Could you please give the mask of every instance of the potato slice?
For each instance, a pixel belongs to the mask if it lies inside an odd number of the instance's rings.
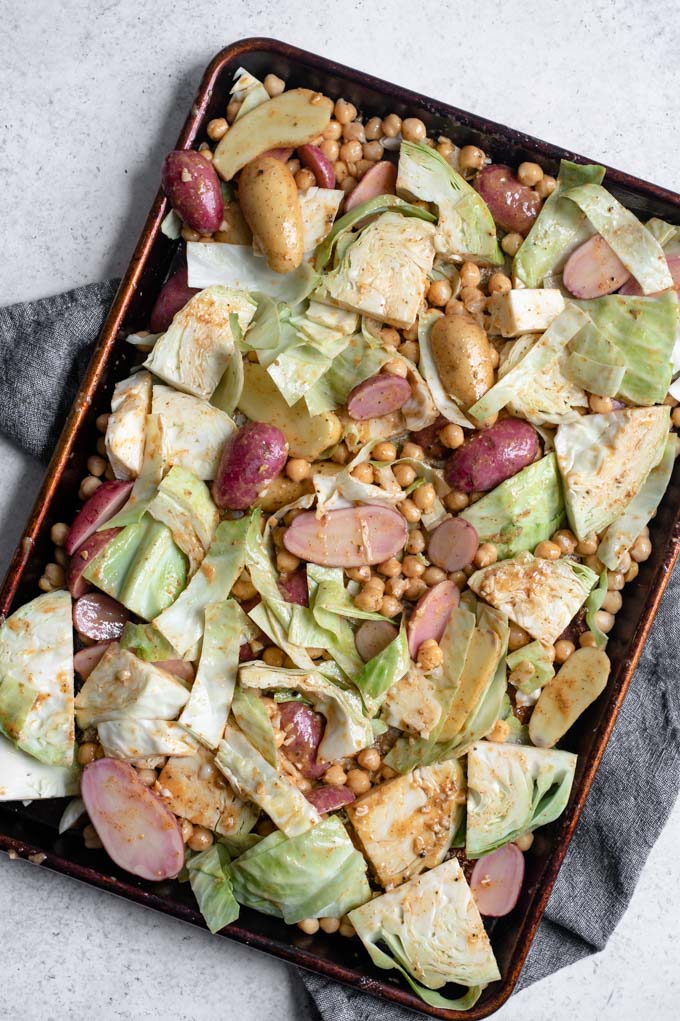
[[[489,683],[499,661],[500,649],[500,639],[494,631],[477,628],[473,631],[458,688],[450,708],[448,716],[439,736],[439,741],[449,741],[457,735],[473,707],[478,704]]]
[[[529,736],[534,745],[541,748],[552,748],[585,710],[604,691],[610,671],[610,661],[605,652],[593,648],[585,647],[576,650],[542,691],[534,708],[529,724]]]
[[[244,366],[245,380],[239,410],[253,421],[264,422],[277,426],[288,439],[290,456],[314,459],[341,439],[342,427],[337,415],[330,411],[311,417],[303,398],[290,408],[266,370],[258,363],[245,361]]]
[[[331,100],[317,92],[302,88],[287,91],[258,106],[235,122],[216,147],[212,163],[218,173],[225,181],[229,181],[248,163],[266,151],[277,148],[290,147],[295,148],[312,140],[323,132],[330,121],[333,105]]]

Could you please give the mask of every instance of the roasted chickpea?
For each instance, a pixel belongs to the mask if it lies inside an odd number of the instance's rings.
[[[465,437],[462,427],[454,423],[450,423],[442,428],[439,433],[439,438],[443,445],[450,449],[456,449],[463,444]]]
[[[424,122],[418,118],[406,118],[401,124],[402,135],[405,140],[411,142],[421,142],[425,139],[427,132]]]
[[[380,139],[383,135],[382,122],[379,117],[372,117],[365,123],[365,134],[367,139],[371,141]]]
[[[394,461],[397,455],[397,450],[395,444],[385,441],[377,444],[373,449],[372,453],[375,460],[380,461],[389,462]]]
[[[549,175],[544,174],[540,181],[538,181],[534,189],[541,199],[546,199],[555,190],[556,184],[556,179]]]
[[[288,460],[285,469],[285,473],[290,480],[298,482],[308,478],[311,473],[311,466],[310,462],[303,458],[292,458]]]
[[[489,278],[488,283],[488,288],[489,294],[502,293],[506,293],[512,289],[512,283],[510,279],[506,274],[499,272],[493,272]]]
[[[377,771],[381,766],[382,762],[380,754],[376,748],[368,748],[359,752],[357,756],[358,765],[365,770],[373,772]]]
[[[484,152],[479,148],[473,145],[468,145],[463,147],[460,151],[458,160],[460,169],[469,171],[480,170],[484,165],[486,158]]]
[[[352,477],[363,484],[372,484],[374,481],[374,471],[372,465],[367,462],[362,462],[354,467],[351,472]]]
[[[216,118],[209,122],[206,130],[209,138],[214,141],[219,141],[227,133],[229,126],[226,118]]]
[[[504,236],[501,242],[501,247],[504,252],[512,257],[516,255],[523,241],[523,239],[521,235],[517,233],[509,233]]]
[[[324,139],[319,147],[322,153],[333,163],[338,162],[340,147],[338,141],[333,139]]]
[[[391,138],[396,137],[402,131],[402,119],[393,113],[382,120],[382,131],[384,136]]]
[[[377,571],[387,578],[394,578],[402,573],[402,563],[395,557],[393,557],[377,566]]]
[[[336,101],[334,111],[335,118],[338,123],[343,126],[355,120],[357,116],[357,109],[353,104],[341,98]]]
[[[389,374],[396,375],[402,378],[406,378],[408,375],[408,367],[402,359],[396,358],[395,359],[391,359],[383,365],[381,371]]]
[[[415,577],[409,580],[405,593],[405,597],[410,600],[415,601],[427,590],[427,585],[421,577]]]
[[[555,661],[560,664],[564,663],[575,650],[575,646],[573,642],[565,639],[561,639],[556,642],[554,647],[555,653]]]
[[[389,595],[384,595],[381,601],[379,611],[384,617],[392,618],[399,614],[403,608],[401,602],[396,597]]]
[[[481,273],[479,268],[474,262],[466,261],[461,266],[459,272],[462,287],[477,287],[481,280]]]
[[[438,643],[433,639],[427,639],[418,647],[416,663],[419,668],[424,671],[430,671],[440,666],[443,661],[443,653]]]
[[[214,840],[213,835],[208,829],[200,826],[194,826],[194,830],[187,843],[190,849],[198,852],[206,850],[212,845]]]
[[[279,77],[270,72],[264,77],[263,84],[265,89],[270,97],[273,97],[281,94],[285,89],[285,82]]]
[[[401,452],[401,457],[420,461],[424,460],[425,454],[423,447],[418,444],[409,441],[403,445]]]
[[[342,136],[342,124],[338,121],[332,118],[323,133],[324,139],[338,141]]]
[[[543,170],[538,164],[531,162],[524,162],[519,165],[517,173],[517,177],[521,184],[525,185],[532,188],[542,180],[543,176]]]
[[[481,568],[489,566],[497,561],[498,557],[498,551],[496,546],[491,543],[481,543],[474,558],[474,564],[477,568]]]
[[[417,529],[414,529],[410,531],[406,544],[405,549],[408,554],[416,554],[421,553],[425,549],[426,543],[425,537],[421,531]]]
[[[559,547],[563,555],[568,555],[575,552],[577,545],[577,541],[572,532],[566,529],[562,529],[553,534],[551,541]]]
[[[382,159],[384,152],[383,144],[379,141],[375,140],[373,141],[367,141],[363,146],[363,158],[374,163]]]
[[[413,501],[418,509],[424,512],[431,510],[435,503],[436,497],[436,492],[432,483],[424,483],[415,490],[412,495]]]
[[[445,278],[433,281],[430,285],[427,292],[427,300],[430,305],[438,307],[445,307],[452,297],[452,288],[449,280]]]
[[[444,498],[444,504],[447,510],[454,512],[458,512],[466,508],[470,502],[468,494],[459,491],[451,490]]]
[[[559,559],[562,553],[561,547],[556,543],[549,540],[546,540],[539,543],[534,550],[534,554],[537,558],[551,560],[555,560]]]
[[[364,769],[353,768],[348,771],[346,785],[355,795],[359,796],[367,792],[371,787],[371,780],[369,775]]]
[[[588,399],[590,410],[594,413],[608,413],[612,412],[614,408],[612,399],[608,397],[602,397],[597,395],[591,394]]]

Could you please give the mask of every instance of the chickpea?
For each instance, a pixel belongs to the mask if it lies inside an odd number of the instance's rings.
[[[99,477],[103,475],[107,466],[106,460],[99,456],[94,455],[89,457],[86,464],[88,472],[95,477]]]
[[[203,142],[199,147],[199,151],[202,157],[209,162],[212,162],[213,158],[213,153],[208,144]]]
[[[44,575],[50,582],[55,589],[62,588],[65,586],[66,576],[63,566],[56,563],[48,563],[45,568]]]
[[[404,557],[402,565],[402,571],[405,577],[410,579],[422,576],[425,570],[425,566],[421,560],[415,555],[408,555]]]
[[[377,575],[372,575],[365,584],[364,588],[376,591],[381,595],[384,593],[385,587],[385,581]]]
[[[85,500],[92,496],[102,483],[100,479],[95,476],[89,476],[81,481],[78,493],[80,499]]]
[[[348,568],[345,572],[350,580],[363,583],[369,580],[371,576],[371,571],[370,567],[366,565],[354,568]]]
[[[501,247],[504,252],[512,257],[516,255],[523,241],[523,239],[521,235],[517,233],[509,233],[502,238]]]
[[[96,449],[100,456],[105,457],[107,456],[106,444],[105,437],[101,436],[97,438],[96,445]]]
[[[336,101],[334,111],[335,119],[343,126],[355,120],[357,116],[357,109],[353,104],[342,98]]]
[[[341,188],[346,195],[350,194],[353,191],[357,184],[357,178],[354,176],[348,176],[342,183]]]
[[[444,159],[449,160],[453,155],[455,151],[455,147],[451,140],[443,136],[439,138],[437,145],[437,151]]]
[[[489,277],[488,286],[489,294],[502,293],[506,293],[512,289],[512,283],[510,279],[506,274],[499,272],[495,272]]]
[[[342,135],[344,140],[349,141],[357,141],[363,144],[366,140],[364,125],[359,121],[353,121],[343,125]]]
[[[406,118],[402,123],[402,135],[405,140],[411,142],[422,142],[425,138],[427,134],[427,130],[423,121],[418,118]]]
[[[449,580],[452,580],[461,591],[466,587],[467,583],[467,576],[463,570],[452,572],[448,575]]]
[[[383,365],[381,371],[385,373],[398,376],[402,378],[407,378],[408,374],[408,367],[402,359],[396,358],[395,359],[391,359]]]
[[[366,138],[371,141],[380,139],[383,133],[382,122],[379,117],[371,117],[366,123],[364,127]]]
[[[477,288],[481,280],[481,273],[479,268],[474,262],[466,261],[461,266],[459,272],[462,287],[468,287]]]
[[[245,601],[255,598],[257,594],[257,590],[253,584],[248,574],[244,572],[237,580],[232,587],[231,594],[237,599]]]
[[[67,568],[69,564],[69,559],[62,547],[55,547],[54,552],[54,556],[55,562],[64,568]]]
[[[406,498],[397,505],[398,508],[408,523],[414,524],[421,520],[421,512],[412,499]]]
[[[55,545],[59,547],[63,546],[70,530],[69,526],[65,523],[61,522],[57,522],[51,527],[50,536],[51,540]]]
[[[342,136],[342,129],[343,125],[338,121],[332,118],[323,133],[324,139],[338,141]]]
[[[311,472],[311,465],[305,458],[290,458],[286,464],[285,471],[286,476],[293,481],[302,481],[310,476]]]
[[[399,352],[403,357],[416,364],[419,362],[420,351],[418,342],[413,341],[406,341],[400,345]]]
[[[339,786],[345,786],[347,779],[347,775],[342,766],[336,763],[327,769],[322,778],[324,783],[328,785]]]
[[[615,615],[605,610],[601,609],[595,613],[595,621],[599,629],[606,634],[613,628],[615,621]]]
[[[186,241],[190,242],[194,242],[199,241],[200,237],[201,237],[200,233],[189,227],[185,225],[181,229],[181,237]]]
[[[94,761],[97,757],[97,751],[98,745],[94,742],[84,742],[78,746],[77,757],[77,761],[79,765],[86,765]]]
[[[446,579],[446,572],[439,568],[433,565],[426,568],[422,575],[422,577],[428,587],[431,587]]]
[[[624,575],[618,571],[607,571],[608,580],[607,585],[609,591],[619,591],[623,589],[625,582]]]
[[[384,151],[382,143],[376,140],[377,141],[368,141],[363,146],[363,158],[374,163],[382,159]]]
[[[555,661],[560,664],[564,663],[572,654],[575,650],[575,646],[574,643],[566,639],[561,639],[556,642],[554,647],[555,653]]]
[[[355,795],[359,796],[367,792],[371,787],[371,780],[369,774],[364,770],[357,768],[353,768],[348,771],[346,784]]]
[[[235,98],[231,99],[227,107],[226,114],[227,120],[229,124],[233,124],[234,121],[240,110],[243,101]]]
[[[513,621],[509,621],[509,640],[508,647],[510,651],[515,651],[529,643],[530,639],[526,631]]]
[[[82,831],[85,847],[89,849],[100,849],[103,845],[93,825],[91,824],[87,824]]]
[[[339,160],[339,155],[340,147],[338,141],[333,139],[324,139],[319,148],[324,155],[333,163]]]
[[[324,933],[333,934],[339,930],[340,926],[340,922],[339,918],[325,917],[319,919],[319,926]]]
[[[262,657],[263,661],[269,666],[283,668],[285,657],[284,651],[276,646],[270,646],[263,650]]]
[[[466,508],[470,503],[468,494],[459,491],[451,490],[444,498],[444,504],[447,510],[454,512],[458,512]]]
[[[383,135],[389,138],[394,138],[402,131],[402,120],[397,114],[392,113],[382,120],[382,129]]]
[[[43,575],[38,582],[38,588],[43,592],[48,593],[54,591],[54,588],[50,581]]]
[[[591,394],[588,399],[590,410],[594,413],[609,413],[613,411],[613,403],[611,398],[607,397],[603,397],[593,394]]]
[[[534,189],[541,199],[546,199],[555,190],[556,184],[556,179],[549,175],[544,174],[540,181],[538,181]]]
[[[405,549],[408,554],[414,554],[421,553],[425,549],[426,543],[425,537],[421,531],[416,529],[410,531],[406,544]]]
[[[424,483],[415,490],[412,497],[414,504],[423,512],[428,512],[434,506],[436,498],[436,492],[432,483]]]
[[[622,597],[620,591],[612,590],[613,591],[608,591],[602,603],[602,609],[610,614],[614,614],[618,613],[622,606]]]
[[[560,558],[562,551],[559,545],[549,540],[544,540],[546,541],[539,542],[534,551],[534,554],[537,558],[551,560],[556,560]]]
[[[637,562],[633,560],[630,569],[626,572],[625,577],[625,583],[629,583],[637,578],[639,571],[639,566]]]
[[[384,346],[394,348],[398,347],[401,341],[400,335],[396,329],[392,327],[383,327],[380,331],[380,337]]]
[[[370,772],[374,772],[381,768],[382,761],[379,751],[375,748],[368,748],[359,752],[357,756],[357,761],[360,767]]]
[[[294,177],[301,168],[301,162],[298,158],[294,158],[287,161],[286,166]]]
[[[645,562],[651,556],[652,548],[652,544],[648,538],[641,536],[635,540],[630,552],[631,558],[637,563]]]
[[[341,465],[346,464],[349,459],[349,451],[344,443],[339,443],[335,448],[330,458],[331,462]]]
[[[451,299],[447,304],[445,308],[445,313],[448,315],[467,315],[467,312],[461,300],[457,297]]]
[[[415,443],[409,441],[403,445],[401,452],[401,457],[419,461],[423,461],[425,457],[425,453],[423,447]]]
[[[534,841],[534,833],[528,832],[517,837],[514,842],[520,851],[525,852],[530,849]]]
[[[397,455],[397,450],[395,445],[390,442],[380,442],[374,447],[372,452],[375,460],[380,461],[389,462],[394,461]]]
[[[443,653],[438,643],[433,639],[427,639],[418,648],[416,661],[419,668],[424,671],[428,672],[442,665],[443,659]]]
[[[566,529],[562,529],[553,534],[551,541],[558,546],[564,555],[573,554],[577,546],[577,541],[573,533]]]
[[[157,776],[156,771],[152,769],[137,769],[137,774],[139,779],[145,786],[150,787],[156,782]]]
[[[377,569],[379,573],[388,578],[393,578],[399,576],[402,572],[402,565],[399,560],[393,557],[388,560],[378,565]]]
[[[270,97],[279,96],[285,89],[285,82],[279,77],[272,73],[268,73],[263,80],[264,87]]]
[[[470,287],[466,286],[461,289],[460,293],[460,297],[466,310],[471,313],[477,313],[483,311],[486,305],[487,298],[481,290],[477,287]]]
[[[300,559],[286,550],[281,550],[276,557],[276,563],[278,571],[285,574],[296,570],[300,564]]]
[[[519,165],[517,173],[517,177],[521,184],[525,185],[532,188],[542,180],[543,176],[543,170],[538,164],[531,162],[524,162]]]
[[[584,562],[586,566],[599,575],[602,571],[603,567],[602,563],[597,555],[589,555],[584,558]]]
[[[308,935],[314,935],[319,931],[320,923],[317,918],[306,918],[297,923],[298,928],[304,933]]]
[[[350,938],[356,936],[356,931],[351,923],[342,921],[339,927],[339,934],[344,937]]]
[[[213,835],[210,830],[200,826],[195,826],[192,834],[187,843],[190,849],[198,852],[206,850],[212,846],[214,840]]]
[[[498,551],[496,546],[490,543],[482,543],[479,547],[474,558],[474,563],[476,567],[481,568],[489,566],[497,561],[498,557]]]
[[[450,449],[456,449],[463,444],[465,436],[463,429],[458,424],[450,423],[439,431],[439,438],[443,445]]]
[[[512,671],[509,676],[509,680],[513,685],[518,686],[524,683],[529,682],[535,677],[536,669],[532,663],[526,660],[522,660],[518,664]]]
[[[401,612],[403,608],[399,599],[391,595],[384,595],[381,601],[379,611],[384,617],[392,618]]]
[[[312,171],[306,168],[301,168],[295,175],[295,180],[298,190],[304,192],[316,185],[316,179]]]
[[[433,281],[429,286],[427,293],[427,300],[430,305],[438,307],[445,307],[452,297],[452,289],[450,281],[446,278]]]
[[[194,828],[192,823],[187,819],[184,818],[180,820],[180,826],[183,842],[186,844],[191,837],[193,833]]]
[[[390,596],[394,596],[398,600],[402,599],[408,586],[408,581],[400,576],[396,576],[387,580],[385,587],[385,593]]]
[[[617,570],[622,572],[624,575],[629,569],[632,563],[632,559],[630,554],[627,550],[621,558],[617,566]]]
[[[576,543],[576,551],[579,555],[583,556],[595,554],[597,552],[598,544],[597,534],[591,532],[585,539]]]
[[[586,631],[579,636],[579,645],[583,648],[597,648],[597,637],[590,631]]]
[[[415,601],[419,599],[427,589],[427,585],[421,577],[415,577],[409,580],[405,593],[405,597],[410,600]]]
[[[372,484],[374,481],[374,471],[372,465],[367,462],[362,462],[354,467],[351,472],[352,477],[363,484]]]
[[[480,170],[484,165],[486,158],[485,154],[479,147],[472,145],[466,145],[460,151],[458,160],[460,169],[464,171]]]
[[[383,597],[381,593],[373,589],[364,588],[361,592],[356,595],[353,600],[355,606],[360,610],[366,612],[378,612],[380,608]]]
[[[110,415],[106,413],[98,416],[95,423],[97,430],[102,433],[106,432]]]
[[[340,188],[349,175],[349,171],[346,163],[341,160],[336,160],[334,163],[334,171],[336,179],[336,183]]]
[[[228,132],[229,124],[225,118],[217,118],[210,121],[207,126],[207,133],[209,138],[214,141],[218,141]]]

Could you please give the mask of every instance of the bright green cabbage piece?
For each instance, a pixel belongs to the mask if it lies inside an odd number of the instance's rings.
[[[651,232],[646,229],[633,213],[620,203],[602,185],[592,183],[580,185],[564,192],[564,198],[576,204],[588,218],[594,230],[602,236],[640,285],[644,294],[651,294],[673,286],[673,282],[662,247]]]
[[[270,716],[262,699],[255,691],[237,686],[232,703],[232,711],[239,728],[253,746],[272,767],[278,768],[279,760],[275,736]]]
[[[665,398],[672,379],[672,355],[678,324],[678,296],[673,289],[654,296],[644,297],[613,294],[589,301],[575,302],[605,338],[613,344],[625,361],[625,372],[617,393],[618,397],[639,405],[661,404]],[[619,361],[614,359],[608,363],[615,366]]]
[[[289,924],[311,917],[339,917],[370,898],[371,893],[366,876],[366,864],[360,852],[355,849],[341,821],[335,816],[329,816],[304,833],[286,838],[283,833],[272,833],[232,863],[231,870],[234,893],[240,904],[283,919]]]
[[[219,410],[230,416],[234,413],[241,398],[244,382],[243,356],[239,347],[235,347],[229,358],[227,366],[218,385],[211,398],[211,404]]]
[[[174,720],[187,701],[189,694],[185,686],[178,678],[153,664],[139,659],[128,650],[124,650],[116,643],[111,643],[74,700],[78,725],[82,729],[110,720],[140,719],[145,720]]]
[[[510,559],[504,560],[475,572],[468,580],[469,588],[486,602],[495,607],[526,630],[535,639],[552,645],[584,603],[591,589],[597,581],[597,575],[587,567],[565,559],[554,561],[539,559],[526,551]]]
[[[149,505],[148,512],[154,519],[168,526],[177,545],[188,558],[190,573],[195,573],[212,541],[219,521],[219,513],[211,498],[209,488],[189,470],[175,465],[160,483],[155,497]]]
[[[320,819],[319,813],[292,782],[278,772],[250,743],[242,732],[229,723],[226,728],[224,738],[219,744],[215,758],[215,764],[225,776],[235,790],[243,799],[252,801],[262,809],[286,836],[296,836],[318,823]]]
[[[317,270],[323,271],[335,257],[337,249],[354,236],[350,234],[352,229],[370,216],[376,216],[388,211],[395,211],[406,217],[413,217],[432,223],[436,220],[435,216],[422,208],[404,201],[396,196],[385,195],[376,197],[358,205],[338,219],[325,239],[317,248],[314,261]]]
[[[163,454],[166,466],[173,465],[183,467],[202,480],[213,480],[217,473],[221,452],[226,441],[236,431],[236,425],[229,415],[205,400],[179,391],[170,386],[154,385],[152,393],[152,411],[161,419]]]
[[[210,748],[216,747],[222,736],[228,718],[235,686],[239,660],[239,648],[242,640],[244,612],[235,600],[228,599],[220,602],[208,604],[205,609],[203,641],[198,666],[189,699],[180,718],[180,723]]]
[[[435,252],[433,243],[434,227],[422,219],[400,215],[397,211],[383,213],[354,235],[349,235],[343,253],[339,248],[337,266],[323,276],[321,285],[314,295],[316,300],[360,313],[401,328],[409,327],[415,320],[428,283],[428,274],[432,268]]]
[[[17,747],[0,734],[0,802],[19,800],[35,800],[70,796],[79,793],[80,770],[74,760],[70,766],[58,766],[39,761]]]
[[[155,628],[153,624],[138,624],[128,621],[125,625],[119,641],[121,648],[128,649],[141,659],[153,662],[160,662],[179,659],[181,658],[174,648]]]
[[[491,542],[497,547],[499,559],[505,559],[525,550],[534,548],[539,542],[549,538],[563,523],[565,513],[560,479],[554,453],[550,453],[505,481],[459,514],[475,527],[481,542]]]
[[[536,408],[543,416],[543,421],[550,421],[551,402],[550,391],[542,388],[541,384],[546,372],[551,370],[555,362],[563,356],[570,341],[588,321],[586,315],[571,302],[553,321],[549,327],[516,364],[511,367],[469,410],[469,415],[482,422],[516,400],[521,400],[520,395],[529,388],[539,387],[539,396],[535,398]],[[563,386],[553,397],[554,407],[564,414],[564,390]],[[578,403],[583,403],[579,396]]]
[[[83,574],[86,579],[143,619],[151,620],[172,604],[187,582],[187,559],[174,541],[171,530],[165,525],[152,519],[149,515],[145,515],[136,523],[127,525],[108,543],[86,568]]]
[[[526,694],[532,693],[537,689],[545,686],[555,675],[553,662],[545,646],[539,642],[534,641],[516,650],[506,657],[507,665],[511,672],[522,663],[527,662],[534,667],[534,672],[530,680],[519,683],[512,682],[516,688]],[[588,598],[592,598],[592,592]]]
[[[239,917],[240,909],[233,893],[230,866],[230,857],[226,847],[219,843],[215,843],[207,850],[189,858],[187,865],[190,884],[199,908],[208,928],[212,933],[216,933]]]
[[[225,600],[244,566],[246,555],[246,537],[251,526],[251,518],[244,517],[236,520],[222,522],[217,528],[214,539],[199,569],[177,599],[154,620],[155,627],[177,650],[183,657],[203,635],[205,610],[208,604]]]
[[[571,252],[596,232],[585,215],[575,204],[564,197],[564,192],[585,184],[600,184],[605,174],[605,169],[597,165],[578,165],[562,159],[554,192],[546,199],[537,218],[515,257],[513,264],[513,275],[528,288],[541,287],[546,276],[560,272]]]
[[[566,359],[564,369],[566,377],[578,386],[591,393],[603,396],[615,397],[620,391],[626,372],[626,360],[621,352],[591,321],[580,330],[569,345],[569,353]]]
[[[504,258],[499,246],[493,216],[479,193],[435,150],[422,143],[401,141],[397,183],[397,191],[421,200],[434,203],[439,211],[435,246],[438,253],[445,256],[486,262],[501,266]]]
[[[195,295],[175,316],[169,328],[158,341],[144,364],[156,376],[177,389],[208,401],[221,380],[235,346],[232,319],[235,313],[241,331],[245,331],[253,317],[256,306],[248,294],[221,286],[210,286]]]
[[[237,291],[264,294],[277,300],[296,304],[306,298],[318,283],[318,275],[310,263],[304,260],[296,270],[286,274],[280,274],[271,270],[262,256],[255,255],[251,245],[241,245],[222,243],[189,242],[186,246],[189,287],[205,288],[218,285]]]
[[[263,663],[244,663],[239,672],[239,681],[244,688],[253,688],[263,691],[282,688],[300,692],[311,700],[315,709],[325,717],[326,725],[323,738],[318,749],[320,759],[327,761],[354,755],[359,751],[373,744],[374,736],[370,720],[363,715],[360,697],[355,692],[342,689],[317,670],[306,670],[270,667]]]
[[[292,606],[288,636],[288,641],[302,648],[326,648],[346,677],[350,679],[362,669],[363,663],[357,651],[351,626],[345,618],[348,614],[338,614],[334,608],[338,605],[344,609],[345,598],[352,603],[343,586],[342,569],[330,569],[309,564],[307,570],[309,590],[309,607]]]
[[[361,333],[351,336],[345,349],[335,356],[329,368],[319,380],[305,392],[304,399],[311,416],[335,409],[345,404],[350,392],[364,380],[377,374],[389,357],[388,353],[375,343],[370,344]]]
[[[365,664],[360,671],[352,680],[359,690],[365,707],[370,716],[375,716],[383,702],[386,695],[390,688],[404,677],[411,665],[406,628],[402,625],[399,634],[379,653]]]
[[[41,595],[20,607],[0,625],[0,731],[21,750],[47,765],[72,767],[74,758],[74,702],[73,635],[71,613],[71,599],[67,591],[60,590]],[[5,778],[0,774],[0,791]]]
[[[617,410],[607,414],[583,415],[578,421],[560,426],[555,437],[555,450],[563,484],[566,508],[570,524],[578,539],[583,541],[592,532],[600,533],[620,515],[640,490],[651,470],[661,460],[668,435],[670,408],[665,405]]]
[[[669,484],[678,450],[678,441],[676,435],[670,435],[667,440],[663,455],[658,464],[652,469],[643,485],[621,516],[609,526],[598,548],[598,557],[606,567],[615,570],[627,549],[631,546],[651,519],[662,499]]]
[[[103,721],[97,724],[98,738],[107,756],[124,760],[160,756],[193,756],[196,751],[196,744],[187,733],[185,729],[177,723],[159,719],[146,719],[127,718]]]
[[[566,808],[574,777],[577,755],[564,751],[481,741],[469,751],[467,761],[468,796],[467,805],[466,852],[467,858],[478,858],[515,839],[520,835],[534,830],[557,819]]]
[[[469,1009],[478,999],[485,984],[501,978],[484,926],[457,858],[452,858],[447,862],[387,893],[368,902],[350,913],[351,922],[374,963],[381,968],[398,970],[417,994],[430,1006],[459,1010]],[[443,988],[449,982],[469,987],[466,994],[454,1000],[433,991]]]

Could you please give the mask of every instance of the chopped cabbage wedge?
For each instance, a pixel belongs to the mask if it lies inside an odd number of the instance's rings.
[[[190,575],[195,573],[212,541],[219,519],[219,513],[211,498],[208,487],[191,472],[175,465],[159,484],[158,491],[148,508],[149,515],[170,528],[175,543],[188,558]]]
[[[116,479],[132,479],[137,477],[141,470],[144,453],[144,442],[147,416],[151,411],[151,397],[152,379],[149,372],[140,371],[118,382],[115,386],[111,401],[111,413],[108,420],[105,437],[106,452]]]
[[[505,559],[525,550],[534,548],[540,542],[549,538],[562,524],[565,514],[560,478],[554,453],[550,453],[522,470],[493,489],[459,514],[475,527],[481,542],[492,542],[498,550],[498,559]]]
[[[280,274],[271,270],[263,257],[255,255],[250,246],[224,243],[189,242],[186,247],[187,253],[188,283],[190,287],[206,288],[218,285],[237,291],[265,294],[279,301],[285,301],[293,305],[305,299],[318,284],[318,275],[306,260],[295,270],[286,274]]]
[[[284,836],[281,832],[272,833],[242,855],[230,866],[235,897],[241,904],[284,919],[288,925],[309,917],[339,917],[370,898],[371,891],[366,878],[366,864],[360,852],[355,849],[341,821],[336,817],[330,816],[299,835]]]
[[[239,728],[253,746],[273,768],[278,768],[279,758],[275,735],[270,716],[262,699],[255,691],[238,686],[235,691],[232,703],[232,711]]]
[[[470,750],[467,761],[468,794],[467,799],[466,856],[476,858],[488,853],[526,833],[557,819],[567,806],[575,771],[577,755],[564,751],[481,741]]]
[[[74,762],[66,767],[45,763],[24,752],[0,734],[0,802],[19,800],[36,800],[69,796],[78,794],[80,779],[80,770]]]
[[[0,624],[0,731],[21,750],[44,764],[71,768],[74,758],[74,696],[73,635],[71,615],[71,599],[67,591],[60,590],[41,595],[20,607]],[[26,783],[30,782],[30,771],[21,768],[21,761],[17,756],[16,763]],[[0,790],[5,778],[0,772]],[[37,784],[38,771],[33,774]],[[60,774],[65,783],[66,774]]]
[[[259,810],[249,802],[243,801],[237,796],[222,774],[215,766],[212,752],[200,744],[191,757],[170,757],[160,772],[157,788],[158,794],[176,815],[224,836],[238,836],[248,833],[255,824],[259,815]]]
[[[536,426],[555,426],[567,421],[573,421],[579,418],[579,409],[588,408],[588,398],[579,382],[568,370],[571,360],[575,356],[565,349],[546,365],[540,373],[534,376],[528,375],[519,391],[515,393],[506,406],[510,412],[526,419]],[[540,340],[535,335],[527,334],[516,339],[504,349],[498,373],[499,380],[516,367]]]
[[[670,407],[664,405],[651,407],[624,409],[604,414],[593,414],[580,417],[578,421],[560,426],[555,437],[555,450],[564,488],[565,502],[570,524],[577,538],[582,541],[592,532],[600,533],[622,513],[638,493],[650,472],[662,457],[669,428]]]
[[[262,809],[286,836],[296,836],[309,829],[320,821],[319,813],[292,782],[277,772],[250,743],[240,730],[229,723],[226,728],[224,738],[219,744],[215,758],[215,764],[225,776],[237,793],[244,799],[252,801]]]
[[[332,229],[325,240],[317,249],[314,261],[316,269],[320,272],[327,268],[335,257],[337,251],[357,236],[349,234],[355,226],[359,232],[365,220],[389,211],[395,211],[406,217],[414,217],[433,224],[437,218],[422,207],[408,203],[395,196],[383,194],[356,206],[335,222]]]
[[[439,254],[459,260],[473,259],[497,265],[503,264],[503,256],[498,243],[495,224],[490,211],[480,195],[437,151],[422,143],[401,141],[397,183],[397,191],[408,196],[437,205],[438,215],[435,248]]]
[[[179,466],[191,472],[203,481],[215,479],[222,449],[226,440],[234,433],[236,426],[228,414],[206,401],[166,386],[154,385],[153,390],[153,413],[161,418],[162,426],[162,440],[164,463],[169,466]]]
[[[328,369],[315,383],[306,390],[304,397],[309,413],[314,415],[335,409],[345,404],[352,389],[368,378],[378,373],[389,357],[388,353],[375,342],[369,343],[362,334],[356,334],[350,337],[344,349],[334,357]]]
[[[141,470],[132,487],[128,500],[118,513],[104,523],[98,530],[105,530],[137,523],[141,520],[156,492],[166,467],[163,442],[163,424],[158,414],[147,415],[144,439],[144,455]]]
[[[458,759],[451,759],[445,762],[420,768],[374,788],[347,807],[348,817],[375,874],[383,887],[391,888],[440,863],[448,851],[464,817],[465,782],[463,769]]]
[[[129,621],[125,625],[119,640],[121,648],[129,650],[141,659],[153,662],[158,662],[181,659],[180,655],[174,648],[155,628],[153,624],[136,624]]]
[[[115,758],[127,760],[158,756],[191,756],[195,754],[196,744],[179,724],[161,719],[144,719],[126,718],[104,721],[97,724],[98,737],[106,755]]]
[[[564,373],[569,380],[590,393],[613,397],[620,392],[626,372],[626,358],[611,340],[604,336],[594,323],[590,322],[581,329],[569,346],[570,352],[564,364]]]
[[[238,918],[240,910],[233,893],[229,864],[230,856],[225,846],[216,842],[210,848],[190,858],[187,863],[190,884],[200,910],[208,928],[212,933],[216,933]]]
[[[442,706],[433,680],[416,666],[411,664],[406,674],[385,692],[380,719],[388,725],[426,739],[430,737],[442,716]]]
[[[198,668],[188,701],[178,722],[212,749],[216,747],[222,736],[228,718],[236,681],[239,658],[239,648],[243,638],[244,612],[235,600],[228,599],[223,601],[209,604],[205,607],[204,631]]]
[[[390,689],[406,675],[411,666],[406,628],[402,626],[398,635],[379,653],[366,663],[353,679],[354,684],[359,690],[366,710],[372,716],[376,715]]]
[[[487,934],[458,860],[453,858],[428,872],[352,911],[349,918],[374,963],[384,969],[397,968],[428,1005],[457,1010],[469,1009],[477,1001],[485,984],[501,977]],[[442,989],[449,982],[469,987],[467,994],[454,1000],[432,991]]]
[[[521,663],[528,663],[533,669],[533,673],[530,679],[521,681],[512,680],[512,684],[523,693],[529,694],[544,686],[555,674],[553,660],[550,656],[546,647],[539,642],[534,641],[516,650],[506,657],[508,668],[513,672]],[[588,599],[589,601],[596,589],[593,589]]]

